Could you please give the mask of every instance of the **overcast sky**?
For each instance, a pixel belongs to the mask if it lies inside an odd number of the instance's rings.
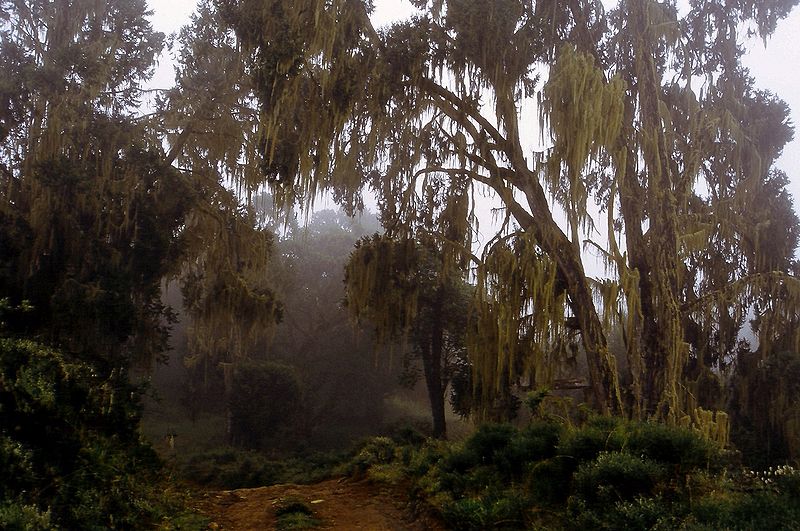
[[[772,91],[786,101],[792,109],[792,122],[800,125],[800,42],[797,37],[800,36],[800,8],[796,8],[788,18],[780,22],[777,31],[768,42],[766,49],[761,40],[755,39],[750,43],[750,51],[744,62],[753,74],[758,88]],[[168,34],[178,30],[181,26],[187,23],[196,3],[196,0],[150,0],[150,5],[154,12],[153,22],[156,29]],[[795,200],[796,211],[800,202],[800,131],[798,131],[793,142],[787,145],[781,158],[778,162],[778,167],[784,170],[791,180],[790,190]],[[413,9],[407,0],[376,0],[376,10],[374,17],[376,25],[381,25],[399,17],[403,17]],[[173,80],[172,69],[169,57],[163,57],[155,85],[164,88],[170,86]]]

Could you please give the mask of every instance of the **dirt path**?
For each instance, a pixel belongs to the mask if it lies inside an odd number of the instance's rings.
[[[211,528],[232,531],[270,530],[276,528],[275,509],[289,499],[298,499],[303,501],[312,509],[314,517],[322,521],[317,529],[388,531],[430,531],[445,530],[444,526],[429,515],[413,515],[408,497],[397,490],[363,481],[355,481],[345,478],[329,480],[311,485],[280,485],[250,489],[241,489],[230,491],[210,492],[201,500],[199,509],[213,521]]]

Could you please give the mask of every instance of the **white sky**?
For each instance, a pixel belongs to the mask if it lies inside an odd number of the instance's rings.
[[[772,91],[787,102],[792,110],[792,123],[798,127],[794,141],[785,147],[783,155],[777,163],[778,167],[786,172],[791,181],[789,189],[795,200],[795,210],[799,210],[800,200],[800,42],[797,37],[800,33],[800,8],[796,8],[788,18],[780,22],[777,30],[768,42],[765,50],[762,40],[754,39],[750,45],[750,50],[744,61],[755,78],[757,88]],[[169,34],[176,31],[189,21],[189,17],[196,4],[196,0],[150,0],[149,4],[154,12],[153,21],[156,30]],[[414,9],[407,0],[375,0],[376,9],[374,20],[377,26],[406,15]],[[162,88],[167,88],[172,85],[173,77],[170,57],[163,57],[153,85]]]

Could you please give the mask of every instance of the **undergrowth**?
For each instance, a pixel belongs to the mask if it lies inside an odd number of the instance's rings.
[[[453,443],[420,439],[399,441],[383,437],[369,440],[349,463],[348,473],[384,482],[411,486],[412,496],[430,506],[453,529],[701,529],[796,529],[800,520],[800,473],[789,466],[757,474],[735,466],[729,453],[690,430],[654,423],[629,421],[605,417],[591,418],[578,427],[551,420],[538,420],[521,429],[506,425],[484,425],[463,442]]]

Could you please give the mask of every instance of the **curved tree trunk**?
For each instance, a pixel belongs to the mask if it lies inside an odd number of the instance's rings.
[[[579,248],[571,242],[553,219],[544,193],[534,174],[524,167],[524,178],[518,179],[518,186],[524,191],[533,215],[521,208],[512,208],[513,215],[523,229],[532,231],[539,245],[557,264],[559,279],[568,295],[570,308],[577,320],[581,333],[582,343],[585,349],[590,383],[598,408],[605,414],[623,412],[615,359],[608,349],[608,343],[600,320],[583,266]]]

